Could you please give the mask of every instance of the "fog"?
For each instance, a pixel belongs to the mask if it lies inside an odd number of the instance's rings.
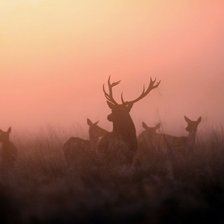
[[[0,20],[0,78],[1,88],[0,93],[1,107],[0,128],[5,129],[11,125],[16,132],[27,130],[37,130],[48,125],[58,128],[76,128],[87,132],[86,118],[88,117],[94,121],[100,120],[100,124],[110,130],[112,126],[106,118],[110,111],[107,105],[102,89],[102,84],[107,82],[109,74],[114,81],[123,80],[115,90],[116,99],[120,101],[120,95],[123,91],[126,100],[133,99],[141,93],[144,84],[148,83],[151,77],[161,80],[160,86],[139,102],[134,105],[131,114],[139,132],[141,128],[141,122],[144,121],[151,126],[161,121],[166,132],[184,134],[185,121],[182,116],[186,115],[193,119],[202,116],[201,131],[213,127],[218,127],[224,124],[223,116],[224,112],[223,99],[224,68],[223,64],[224,54],[224,3],[220,1],[207,2],[201,1],[181,1],[173,0],[168,3],[163,1],[106,1],[61,1],[52,1],[48,0],[36,1],[9,1],[0,2],[1,13]]]

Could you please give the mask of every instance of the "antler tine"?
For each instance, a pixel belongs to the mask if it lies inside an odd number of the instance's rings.
[[[123,98],[123,93],[121,97],[123,105],[124,104],[130,103],[132,104],[140,100],[150,93],[153,89],[158,87],[161,81],[161,80],[157,82],[156,81],[156,77],[154,80],[151,78],[150,77],[150,82],[147,88],[148,89],[145,89],[145,85],[143,85],[143,90],[139,97],[134,100],[126,102],[125,102]]]
[[[126,103],[123,97],[123,91],[121,94],[121,98],[122,104],[126,104],[127,102]]]
[[[150,78],[150,82],[149,87],[151,87],[153,89],[158,87],[161,81],[161,80],[156,83],[156,85],[154,85],[156,81],[156,77],[153,81],[152,78]]]
[[[110,100],[110,97],[108,93],[106,92],[104,84],[103,85],[103,91],[107,100]]]
[[[150,82],[146,91],[144,92],[148,92],[147,93],[151,91],[153,89],[158,87],[161,81],[161,80],[156,83],[156,77],[154,80],[151,78],[150,77]]]
[[[111,102],[116,105],[118,104],[113,97],[113,90],[112,90],[114,86],[118,85],[120,82],[121,81],[113,82],[111,84],[110,78],[111,80],[111,76],[109,76],[108,81],[108,85],[109,93],[107,93],[105,89],[105,85],[103,83],[103,91],[107,100]]]

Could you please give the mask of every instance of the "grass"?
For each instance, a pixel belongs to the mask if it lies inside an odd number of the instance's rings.
[[[62,148],[65,138],[61,133],[57,134],[52,130],[44,134],[34,137],[25,137],[16,141],[19,151],[19,157],[14,169],[0,172],[0,223],[131,223],[224,223],[224,217],[224,139],[222,133],[213,131],[209,136],[197,143],[193,153],[174,153],[172,159],[163,153],[153,153],[148,150],[139,149],[138,153],[139,163],[134,167],[129,167],[122,164],[105,161],[95,155],[94,160],[91,153],[89,159],[87,154],[77,154],[76,160],[80,162],[76,167],[69,168],[64,158]]]

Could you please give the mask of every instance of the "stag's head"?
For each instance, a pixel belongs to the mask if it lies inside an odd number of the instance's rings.
[[[193,121],[187,117],[185,115],[184,118],[187,123],[186,131],[188,131],[190,133],[195,134],[197,131],[198,126],[201,121],[201,116],[195,121]]]
[[[117,86],[120,82],[121,81],[113,82],[111,84],[110,78],[109,76],[108,83],[108,92],[106,92],[105,87],[103,84],[103,89],[105,97],[106,97],[107,103],[109,107],[112,111],[112,113],[107,117],[109,121],[113,122],[113,123],[117,121],[125,122],[128,119],[130,119],[129,111],[130,112],[132,107],[135,103],[139,101],[148,95],[151,91],[159,86],[160,82],[159,80],[157,83],[156,79],[152,80],[151,78],[150,81],[150,82],[147,88],[143,87],[143,90],[139,97],[136,98],[136,99],[129,101],[124,100],[123,93],[121,95],[121,102],[120,104],[114,99],[113,94],[113,87]]]

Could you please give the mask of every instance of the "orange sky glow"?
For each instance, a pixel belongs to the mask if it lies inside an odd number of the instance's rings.
[[[87,130],[86,120],[87,116],[94,121],[99,119],[101,125],[111,130],[112,126],[106,118],[110,111],[106,104],[102,89],[102,85],[111,73],[113,81],[123,80],[117,90],[116,95],[120,100],[119,95],[123,91],[126,99],[131,99],[140,94],[143,84],[147,84],[150,76],[162,80],[160,87],[134,106],[131,113],[138,130],[142,130],[140,125],[143,120],[151,126],[161,120],[167,130],[184,132],[184,114],[196,120],[201,114],[203,121],[202,126],[224,124],[223,86],[224,82],[224,2],[220,0],[211,1],[175,0],[166,1],[158,0],[110,0],[106,1],[100,0],[93,1],[89,0],[1,0],[0,5],[0,97],[1,105],[0,128],[6,129],[10,125],[16,130],[31,129],[37,129],[42,126],[51,124],[67,127],[77,124]]]

